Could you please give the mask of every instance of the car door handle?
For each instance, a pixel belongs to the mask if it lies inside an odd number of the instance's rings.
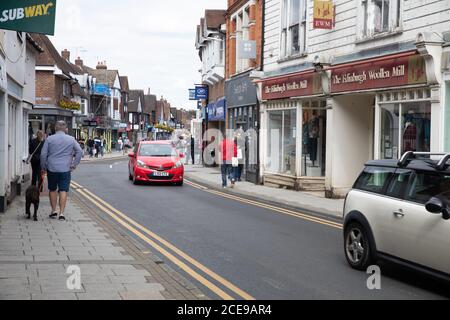
[[[398,218],[403,218],[405,215],[402,209],[397,210],[399,211],[394,211],[393,214]]]

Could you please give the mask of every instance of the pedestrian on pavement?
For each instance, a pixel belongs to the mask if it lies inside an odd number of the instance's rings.
[[[193,165],[195,165],[195,140],[193,135],[191,135],[190,150],[192,162]]]
[[[98,135],[94,140],[95,150],[95,156],[97,159],[100,153],[101,148],[102,140]]]
[[[245,158],[244,159],[245,147],[245,137],[242,128],[241,127],[239,132],[239,129],[235,139],[235,143],[237,147],[237,155],[238,165],[235,169],[236,177],[236,181],[241,182],[242,180],[242,174],[244,166]]]
[[[87,142],[88,152],[90,158],[92,158],[94,155],[94,149],[95,147],[94,140],[90,137]]]
[[[31,163],[32,171],[32,185],[38,187],[42,186],[41,163],[40,156],[45,142],[44,137],[44,132],[40,130],[36,132],[36,138],[31,141],[29,147],[29,159],[27,162]]]
[[[106,139],[103,138],[103,136],[101,136],[101,143],[100,148],[101,158],[105,157],[104,156],[104,154],[107,143]]]
[[[227,181],[229,177],[231,181],[231,188],[233,188],[235,183],[235,176],[233,172],[233,165],[232,167],[233,158],[237,157],[237,149],[236,145],[232,139],[224,138],[220,144],[221,158],[222,162],[221,163],[222,187],[225,188],[227,187]]]
[[[124,145],[123,153],[124,155],[128,154],[128,151],[131,146],[130,145],[130,141],[127,136],[126,138],[125,136]]]
[[[122,137],[119,137],[117,144],[118,142],[118,150],[120,153],[123,149],[123,142]]]
[[[42,170],[47,171],[49,195],[52,211],[49,218],[54,218],[58,217],[57,205],[59,192],[59,220],[65,220],[64,213],[71,180],[71,172],[75,170],[82,158],[82,151],[80,146],[72,136],[66,134],[67,124],[63,121],[57,121],[55,128],[56,133],[45,141],[41,154],[41,162]]]

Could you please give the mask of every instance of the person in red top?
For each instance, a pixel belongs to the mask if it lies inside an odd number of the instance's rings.
[[[231,186],[233,189],[235,182],[235,176],[233,172],[232,162],[232,158],[237,156],[237,146],[232,139],[225,138],[221,141],[220,145],[221,157],[222,162],[221,163],[222,185],[223,189],[227,187],[227,180],[229,173],[231,177]]]

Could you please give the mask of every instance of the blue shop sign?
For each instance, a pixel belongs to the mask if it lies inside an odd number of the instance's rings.
[[[207,100],[208,98],[208,87],[204,86],[200,86],[195,88],[195,99],[198,100]]]
[[[194,89],[189,89],[189,100],[197,100],[196,97],[196,90]]]
[[[226,109],[226,102],[225,98],[221,98],[215,102],[208,105],[208,121],[225,121]]]

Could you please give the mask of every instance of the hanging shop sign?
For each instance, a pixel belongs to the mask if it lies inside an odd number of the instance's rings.
[[[2,0],[0,3],[0,29],[47,34],[50,35],[54,35],[56,10],[56,0]]]
[[[332,68],[331,83],[331,92],[334,93],[350,91],[374,89],[427,83],[425,61],[420,55],[412,54],[397,57],[382,59],[374,59],[371,61],[349,64],[339,67],[339,66]]]
[[[227,81],[225,85],[227,108],[236,107],[255,105],[257,104],[257,90],[255,85],[249,77],[249,73],[245,73],[245,74],[235,77]]]
[[[334,7],[333,0],[314,0],[314,8],[313,25],[314,29],[332,29],[334,22]]]
[[[195,100],[207,100],[208,98],[208,87],[206,86],[199,86],[195,88]]]
[[[311,72],[306,72],[302,73],[287,76],[264,80],[262,83],[262,100],[268,100],[281,99],[295,97],[307,96],[323,94],[322,81],[319,73]]]
[[[256,59],[257,53],[257,48],[256,41],[252,40],[242,40],[238,42],[240,43],[239,44],[238,59],[242,60],[247,59]]]
[[[189,100],[196,100],[196,90],[194,89],[189,89]]]

